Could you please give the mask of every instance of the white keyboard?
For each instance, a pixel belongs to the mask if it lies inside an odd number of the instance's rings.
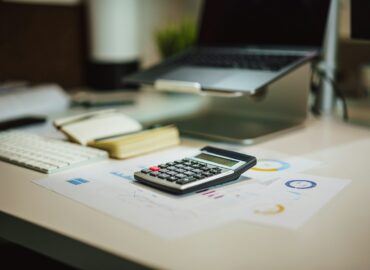
[[[29,133],[18,131],[5,131],[0,133],[0,159],[5,161],[11,163],[49,174],[70,168],[91,163],[108,157],[107,152],[100,150],[75,144],[54,139],[52,139]]]

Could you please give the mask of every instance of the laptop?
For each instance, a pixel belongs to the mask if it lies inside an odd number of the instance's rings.
[[[184,52],[174,56],[153,67],[125,78],[126,82],[132,83],[149,84],[163,90],[196,91],[218,91],[222,93],[239,92],[246,94],[253,94],[279,78],[318,56],[322,47],[330,3],[330,0],[286,0],[282,1],[272,0],[204,0],[202,13],[196,46]]]

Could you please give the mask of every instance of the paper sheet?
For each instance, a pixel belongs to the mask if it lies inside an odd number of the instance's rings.
[[[257,164],[253,168],[249,170],[245,173],[243,175],[251,178],[258,179],[268,182],[278,178],[279,177],[284,174],[289,173],[303,172],[308,170],[322,165],[322,162],[301,157],[297,156],[291,156],[281,153],[273,151],[265,150],[250,150],[245,153],[258,157],[257,158]]]
[[[242,207],[244,211],[240,211],[242,214],[241,219],[248,221],[252,221],[271,225],[275,225],[287,228],[296,229],[301,226],[332,198],[346,186],[351,181],[344,179],[322,177],[306,174],[287,174],[282,176],[267,188],[264,193],[246,207]]]
[[[165,238],[171,239],[180,237],[238,219],[292,228],[296,228],[306,220],[347,183],[339,180],[308,176],[296,176],[276,175],[268,181],[265,177],[260,179],[243,176],[238,180],[230,183],[206,189],[186,195],[181,196],[171,195],[143,185],[133,180],[133,172],[157,164],[191,156],[198,152],[197,148],[177,147],[171,149],[148,155],[144,157],[129,160],[106,163],[87,169],[76,170],[51,176],[34,182],[49,189],[100,211],[108,214]],[[296,179],[315,179],[317,188],[307,190],[293,189],[286,186],[287,179],[292,177]],[[278,208],[283,206],[284,213],[279,217],[256,215],[256,211],[265,212],[275,211],[269,208],[271,203]],[[295,183],[299,186],[305,183]]]

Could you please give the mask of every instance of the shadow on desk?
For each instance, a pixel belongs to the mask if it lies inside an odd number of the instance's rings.
[[[42,269],[65,270],[76,270],[73,268],[42,255],[20,246],[6,241],[0,238],[0,245],[1,263],[3,266],[10,265],[12,269],[22,269],[26,262],[26,265],[32,268],[34,267]],[[13,259],[18,258],[20,259]]]

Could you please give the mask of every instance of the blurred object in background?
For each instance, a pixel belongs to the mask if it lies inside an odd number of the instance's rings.
[[[126,105],[134,104],[137,97],[137,92],[131,91],[123,91],[107,92],[99,91],[97,92],[92,89],[85,89],[81,90],[77,90],[75,94],[71,95],[72,105],[78,105],[86,107],[106,107]]]
[[[55,112],[65,111],[69,106],[69,98],[61,87],[55,84],[49,84],[47,85],[42,85],[30,87],[23,87],[17,88],[12,91],[0,92],[0,121],[19,118],[20,117],[33,116],[38,115],[45,116]]]
[[[370,35],[370,0],[342,0],[341,6],[342,4],[339,47],[338,52],[338,83],[345,96],[352,98],[364,98],[366,95],[365,87],[363,84],[363,77],[362,73],[363,67],[370,63],[370,38],[366,40],[365,37]]]
[[[366,93],[362,84],[362,70],[363,66],[370,63],[370,42],[366,42],[348,39],[342,39],[339,44],[338,65],[338,83],[342,90],[345,96],[352,98],[362,98],[366,96]]]
[[[364,89],[364,93],[367,95],[365,96],[369,96],[370,92],[370,61],[369,64],[366,64],[362,66],[361,71],[361,82]]]
[[[124,86],[122,79],[125,76],[138,70],[139,64],[139,54],[138,37],[139,33],[138,24],[139,19],[138,0],[87,0],[89,39],[89,55],[88,82],[88,86],[98,90],[105,90],[122,89]]]
[[[370,87],[370,7],[370,0],[351,0],[350,18],[351,39],[343,43],[343,48],[342,53],[340,56],[344,63],[342,67],[345,72],[343,72],[347,77],[347,85],[342,83],[343,88],[347,93],[351,93],[353,98],[349,101],[349,118],[351,123],[360,125],[370,127],[370,99],[369,95]]]
[[[126,62],[129,59],[140,62],[140,66],[147,67],[159,61],[158,51],[154,37],[154,33],[169,21],[176,21],[189,14],[197,19],[202,0],[156,0],[152,1],[144,0],[116,0],[122,4],[125,4],[123,9],[116,9],[112,15],[123,21],[125,27],[113,28],[107,32],[88,37],[89,26],[86,7],[89,1],[73,0],[0,0],[0,36],[4,38],[0,39],[0,81],[17,81],[22,80],[37,83],[54,82],[67,89],[86,86],[91,59],[95,62],[116,65],[111,56],[116,57],[118,51]],[[105,36],[123,30],[124,38],[117,36],[118,43],[107,44]],[[95,45],[93,54],[91,43],[96,38],[100,39]],[[109,26],[111,20],[104,20],[104,25]],[[100,5],[110,1],[99,0]],[[107,45],[111,47],[108,52],[110,56],[106,54]],[[126,22],[137,20],[130,26]]]
[[[194,45],[196,41],[197,27],[194,19],[186,18],[178,23],[173,23],[159,30],[156,34],[156,43],[158,47],[160,54],[163,59],[171,56],[183,51],[188,48]]]
[[[0,43],[0,81],[17,80],[24,80],[35,83],[55,82],[67,88],[85,84],[85,63],[86,55],[84,8],[82,4],[75,1],[67,1],[63,5],[60,1],[35,4],[31,1],[0,1],[0,34],[1,38]]]
[[[370,41],[370,19],[369,15],[370,11],[370,1],[368,0],[351,0],[351,34],[352,38],[357,39]]]

